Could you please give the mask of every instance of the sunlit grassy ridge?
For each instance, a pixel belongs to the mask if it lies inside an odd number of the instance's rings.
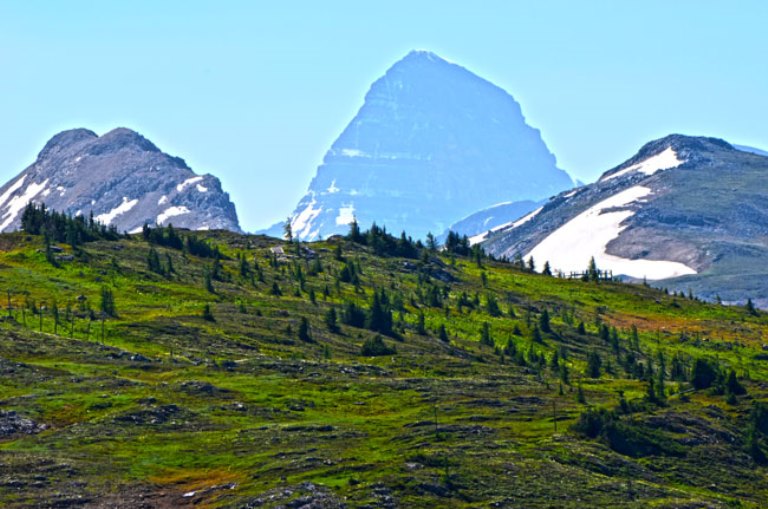
[[[761,352],[767,319],[740,309],[704,303],[638,285],[564,280],[525,272],[505,264],[422,250],[412,259],[375,255],[370,248],[339,239],[307,245],[312,252],[268,238],[208,231],[205,236],[222,251],[221,263],[134,238],[85,244],[70,262],[66,244],[57,268],[47,261],[42,237],[13,234],[1,235],[0,290],[10,290],[11,311],[0,329],[0,391],[3,409],[35,423],[33,433],[9,425],[0,440],[0,500],[7,506],[87,504],[109,506],[276,506],[304,496],[324,506],[423,507],[561,507],[705,505],[759,507],[768,496],[766,470],[758,461],[766,430],[751,408],[766,397],[767,357]],[[393,332],[381,333],[341,323],[349,302],[366,311],[383,289]],[[695,359],[708,359],[725,376],[733,369],[746,394],[730,394],[722,378],[711,388],[691,391],[690,376]],[[628,407],[593,436],[571,428],[588,409],[616,409],[622,393]],[[665,362],[663,401],[648,398],[648,364],[657,386],[661,351]],[[362,357],[361,347],[379,335],[396,354]],[[104,289],[113,294],[117,316],[101,318],[100,303]],[[151,248],[164,266],[170,257],[174,272],[164,275],[148,270]],[[332,307],[338,314],[338,331],[329,328],[327,314]],[[341,282],[345,268],[353,267],[358,283]],[[680,360],[685,376],[673,379],[672,359]],[[590,355],[600,359],[599,377],[591,377]],[[302,319],[308,320],[308,337],[300,338]],[[600,337],[615,327],[617,342]],[[552,331],[541,331],[545,309]],[[636,326],[639,345],[632,344],[632,326]],[[61,319],[54,325],[54,303]]]

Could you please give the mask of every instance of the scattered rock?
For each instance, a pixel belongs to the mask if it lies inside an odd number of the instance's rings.
[[[37,423],[30,419],[23,417],[14,411],[0,411],[0,438],[10,437],[15,435],[26,434],[26,435],[35,434],[47,429],[46,425]]]

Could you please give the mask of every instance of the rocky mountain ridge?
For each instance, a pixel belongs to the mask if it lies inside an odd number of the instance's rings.
[[[738,150],[725,141],[713,138],[672,135],[646,144],[631,159],[604,173],[598,182],[554,196],[527,222],[492,233],[482,245],[496,256],[534,258],[540,268],[546,260],[555,269],[567,273],[584,271],[593,255],[599,267],[630,278],[657,281],[662,285],[695,292],[707,298],[743,302],[748,296],[768,305],[768,273],[762,262],[768,254],[768,208],[764,199],[768,191],[765,175],[768,170],[768,157]]]
[[[219,179],[211,175],[197,175],[187,165],[183,159],[165,154],[151,142],[136,132],[125,128],[117,128],[101,136],[87,129],[76,129],[64,131],[51,138],[39,154],[36,161],[0,189],[0,231],[11,231],[19,228],[22,211],[29,202],[44,203],[49,208],[76,216],[93,214],[94,218],[121,231],[136,232],[145,224],[172,225],[192,229],[222,229],[240,231],[236,210],[227,193],[223,192]]]

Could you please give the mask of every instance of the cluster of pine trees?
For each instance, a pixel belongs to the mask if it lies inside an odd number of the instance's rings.
[[[176,231],[170,223],[167,227],[160,227],[152,228],[146,224],[142,227],[142,235],[143,239],[151,244],[162,246],[178,250],[183,250],[191,255],[203,258],[225,259],[217,246],[213,246],[204,239],[200,239],[194,234],[185,235],[183,239]]]
[[[386,227],[380,227],[373,223],[369,230],[361,231],[356,219],[350,225],[350,229],[347,239],[358,244],[370,247],[376,255],[383,256],[394,256],[413,259],[418,258],[420,250],[425,248],[421,241],[414,242],[412,238],[407,236],[404,231],[398,239],[387,232]]]
[[[95,220],[92,213],[87,220],[84,216],[72,216],[59,212],[47,209],[44,203],[39,205],[30,202],[25,208],[22,214],[21,225],[22,230],[31,235],[43,235],[51,241],[67,243],[74,248],[84,243],[99,240],[116,240],[121,237],[114,226],[107,226]]]

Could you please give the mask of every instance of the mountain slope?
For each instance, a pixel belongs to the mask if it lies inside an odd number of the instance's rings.
[[[743,301],[747,298],[768,299],[768,272],[761,261],[768,255],[768,207],[764,198],[768,195],[768,158],[736,149],[722,140],[673,135],[646,144],[632,159],[605,173],[596,183],[553,197],[532,220],[518,227],[499,230],[483,244],[489,252],[499,256],[533,256],[540,266],[546,259],[556,269],[566,272],[585,270],[590,257],[594,256],[600,268],[639,279],[665,280],[665,286],[691,288],[710,299],[718,295],[729,301]]]
[[[414,51],[392,66],[367,92],[363,106],[327,152],[306,194],[299,203],[291,217],[294,234],[301,239],[312,240],[347,231],[347,226],[354,216],[364,228],[375,222],[397,232],[404,230],[417,237],[423,237],[429,232],[440,234],[451,224],[472,213],[500,202],[541,199],[572,186],[572,181],[565,172],[557,168],[555,159],[542,140],[539,131],[526,124],[518,103],[505,91],[459,66],[448,62],[430,52]]]
[[[518,270],[506,263],[417,249],[409,259],[375,252],[397,240],[380,238],[370,247],[340,239],[300,246],[227,232],[176,233],[216,245],[224,257],[206,258],[172,247],[168,230],[141,236],[81,244],[75,251],[65,244],[58,264],[48,263],[41,235],[0,234],[2,277],[10,305],[0,322],[0,506],[7,508],[46,507],[132,508],[425,507],[467,508],[490,507],[562,508],[607,507],[763,507],[768,495],[768,470],[762,462],[768,436],[768,365],[762,345],[768,318],[764,314],[672,296],[642,285],[564,280]],[[100,314],[105,294],[116,312]],[[147,264],[154,254],[162,267]]]
[[[19,228],[22,209],[31,201],[44,204],[52,209],[74,215],[92,215],[103,223],[117,227],[118,231],[137,231],[144,224],[168,224],[191,229],[219,229],[240,230],[234,205],[222,190],[220,181],[212,175],[197,176],[181,158],[169,156],[136,132],[123,128],[117,128],[100,137],[87,129],[76,129],[58,133],[46,144],[35,162],[0,189],[0,231],[10,231]]]
[[[498,204],[474,213],[452,224],[444,234],[443,237],[450,231],[461,235],[465,235],[478,242],[486,237],[489,231],[500,229],[513,223],[542,205],[543,201],[525,200]]]

